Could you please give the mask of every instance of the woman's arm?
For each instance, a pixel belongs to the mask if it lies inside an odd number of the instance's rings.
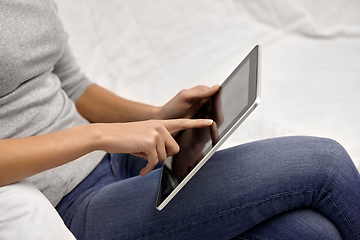
[[[24,138],[4,139],[0,139],[0,151],[1,155],[0,160],[0,186],[12,183],[23,179],[43,171],[62,165],[79,157],[95,149],[94,143],[95,145],[97,135],[92,126],[89,125],[70,129],[48,134]]]
[[[218,85],[213,86],[212,88],[205,86],[198,86],[180,91],[178,94],[162,107],[157,107],[137,102],[135,102],[122,98],[95,84],[91,85],[77,101],[76,106],[80,114],[91,122],[129,122],[146,120],[151,119],[166,119],[187,118],[191,118],[204,102],[208,98],[215,94],[219,89]]]
[[[107,90],[93,83],[76,102],[76,107],[80,114],[91,122],[113,123],[118,122],[130,122],[146,120],[151,119],[155,119],[158,111],[159,111],[159,107],[149,105],[132,101],[122,98]]]
[[[175,154],[179,151],[179,147],[170,134],[187,128],[203,127],[211,125],[213,121],[182,119],[175,120],[157,120],[129,123],[107,124],[93,124],[82,126],[47,134],[25,138],[5,139],[0,140],[0,186],[12,183],[49,169],[59,166],[76,159],[94,150],[102,150],[112,153],[131,153],[142,157],[148,160],[148,165],[141,171],[141,175],[144,175],[151,171],[158,161],[164,161],[167,156]]]

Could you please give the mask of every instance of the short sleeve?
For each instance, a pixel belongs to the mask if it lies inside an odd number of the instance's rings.
[[[71,51],[70,47],[67,45],[61,57],[54,67],[53,72],[55,74],[58,76],[61,82],[61,87],[74,102],[76,102],[89,86],[93,84],[86,76],[81,70],[77,63],[75,58]]]

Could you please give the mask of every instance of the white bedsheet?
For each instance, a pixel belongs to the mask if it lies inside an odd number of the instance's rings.
[[[69,41],[81,65],[91,80],[129,99],[160,105],[164,103],[181,89],[200,84],[212,85],[223,81],[254,45],[259,44],[263,46],[262,77],[262,99],[260,105],[254,112],[225,144],[223,147],[271,137],[290,135],[309,135],[329,137],[338,141],[346,148],[358,167],[360,166],[360,0],[300,0],[296,1],[274,0],[155,0],[151,1],[143,0],[56,0],[60,13],[70,37]]]

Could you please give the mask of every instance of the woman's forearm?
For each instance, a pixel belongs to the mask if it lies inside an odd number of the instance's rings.
[[[76,106],[80,114],[91,122],[115,123],[116,122],[131,122],[144,120],[155,119],[159,110],[159,107],[157,107],[137,102],[132,101],[122,98],[111,92],[95,84],[94,84],[89,87],[76,103]]]
[[[0,140],[0,186],[12,183],[49,169],[59,166],[76,159],[79,157],[97,149],[97,144],[99,139],[99,135],[95,125],[87,125],[73,128],[53,133],[31,137],[10,139],[4,139]]]
[[[188,128],[200,128],[209,126],[214,122],[211,120],[195,119],[173,119],[171,120],[155,120],[127,123],[115,123],[111,124],[99,123],[76,127],[48,134],[24,138],[8,139],[0,139],[0,186],[12,183],[49,169],[65,164],[95,150],[102,150],[111,153],[132,153],[147,159],[148,163],[141,173],[143,175],[147,174],[160,161],[164,161],[166,157],[175,154],[179,151],[179,146],[170,134]]]

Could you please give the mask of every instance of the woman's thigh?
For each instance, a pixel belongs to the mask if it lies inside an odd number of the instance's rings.
[[[337,224],[340,230],[348,236],[359,230],[359,223],[354,216],[344,215],[352,211],[359,213],[359,206],[350,206],[347,201],[359,201],[360,195],[356,187],[360,185],[358,173],[344,150],[335,142],[327,139],[300,137],[289,137],[261,141],[242,145],[217,152],[162,211],[156,210],[155,204],[161,169],[155,170],[144,177],[136,176],[107,186],[87,198],[75,214],[73,225],[79,231],[76,235],[80,239],[83,234],[89,239],[111,239],[115,238],[134,239],[229,239],[280,213],[296,208],[312,205]],[[353,188],[351,192],[345,189]]]

